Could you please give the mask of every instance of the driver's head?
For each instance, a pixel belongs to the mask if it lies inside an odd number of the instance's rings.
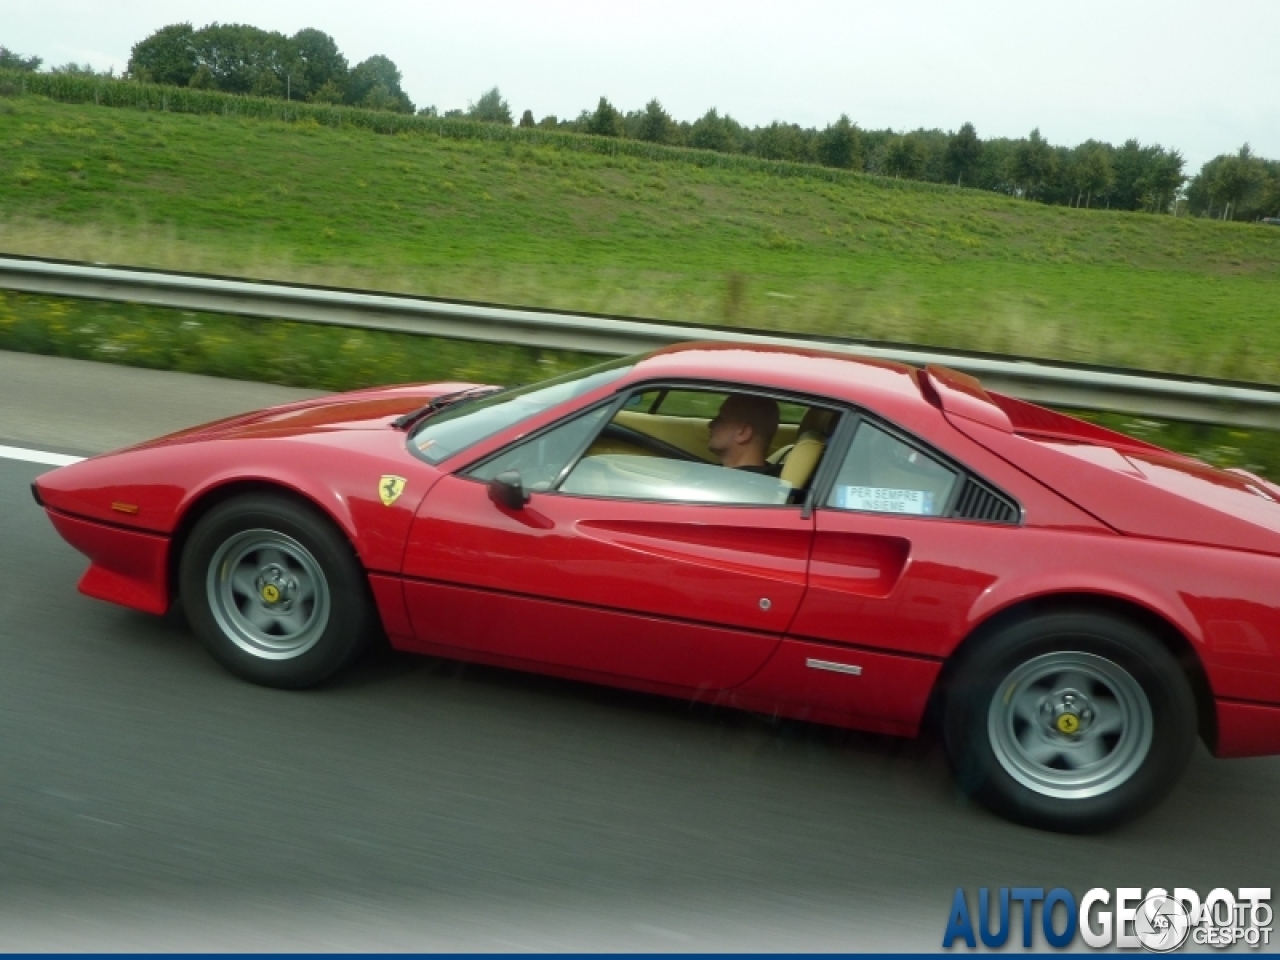
[[[722,465],[728,467],[763,466],[766,462],[766,455],[778,428],[779,410],[775,400],[747,394],[731,394],[724,400],[718,413],[710,423],[709,449],[719,457]]]

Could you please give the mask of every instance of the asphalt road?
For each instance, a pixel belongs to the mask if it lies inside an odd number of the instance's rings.
[[[92,601],[74,591],[85,561],[58,538],[29,495],[28,485],[46,466],[0,461],[0,949],[595,949],[689,950],[938,949],[956,886],[1191,887],[1280,886],[1280,758],[1215,762],[1201,749],[1176,794],[1148,818],[1105,837],[1063,837],[1012,826],[959,799],[935,744],[847,733],[444,661],[381,653],[324,689],[295,694],[256,688],[222,673],[188,634],[179,615],[161,620]],[[226,413],[253,394],[251,386],[162,376],[149,394],[136,371],[56,361],[39,392],[0,389],[0,442],[92,453],[95,438],[156,428],[177,402],[164,391],[207,391],[207,404]],[[93,404],[69,412],[44,399],[71,376],[97,377]],[[0,355],[0,380],[25,360]],[[66,417],[81,421],[74,442],[67,442]]]

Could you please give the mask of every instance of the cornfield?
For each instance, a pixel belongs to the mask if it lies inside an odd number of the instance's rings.
[[[410,115],[351,107],[307,103],[145,83],[122,79],[0,70],[0,92],[31,94],[59,102],[200,115],[218,115],[291,123],[306,122],[328,127],[361,129],[380,134],[420,133],[448,139],[510,142],[565,150],[689,164],[701,167],[762,172],[782,177],[795,177],[833,182],[869,181],[895,189],[932,192],[955,192],[952,186],[877,176],[815,165],[564,131],[511,127],[465,119]]]

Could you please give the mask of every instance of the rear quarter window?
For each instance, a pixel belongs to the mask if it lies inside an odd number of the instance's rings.
[[[919,449],[866,421],[860,424],[838,472],[826,503],[828,507],[845,510],[925,516],[940,516],[946,513],[961,474]]]

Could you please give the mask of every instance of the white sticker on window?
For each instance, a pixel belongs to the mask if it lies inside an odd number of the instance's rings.
[[[920,515],[934,515],[934,493],[930,491],[841,485],[836,487],[834,505],[839,508],[853,510]]]

